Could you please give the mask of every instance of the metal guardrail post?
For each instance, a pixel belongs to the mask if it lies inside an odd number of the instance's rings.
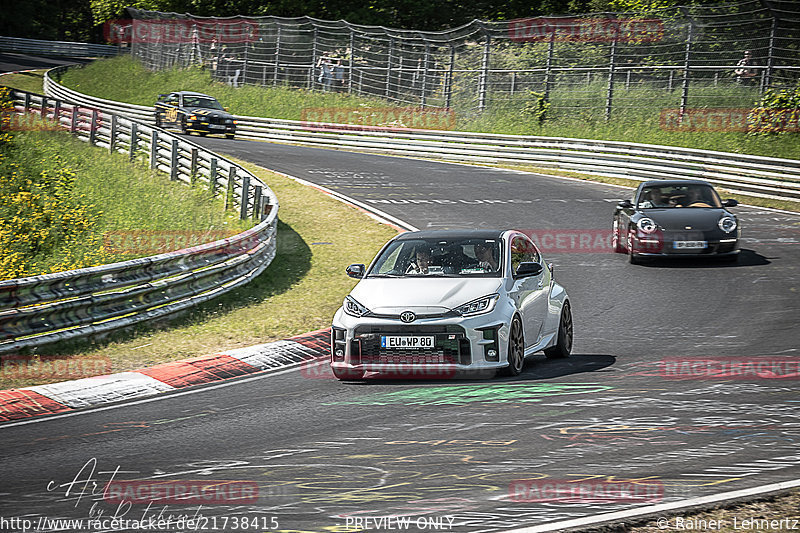
[[[96,109],[92,109],[91,119],[90,123],[89,142],[90,145],[94,145],[96,140],[96,134],[98,126],[98,113]]]
[[[111,120],[109,140],[109,152],[112,153],[114,152],[116,144],[118,132],[118,120],[117,115],[112,115]]]
[[[262,221],[267,218],[271,210],[271,206],[269,203],[269,198],[263,195],[261,199],[260,220]]]
[[[451,44],[450,47],[450,52],[449,63],[446,77],[445,88],[445,108],[449,109],[451,106],[452,93],[455,58],[455,46]]]
[[[54,113],[54,119],[57,126],[60,126],[61,110],[61,101],[57,99],[55,101],[53,115]]]
[[[762,92],[771,87],[774,64],[774,53],[778,22],[779,20],[776,14],[776,12],[770,0],[762,0],[763,4],[769,9],[772,17],[767,56],[767,68],[764,76],[764,80],[762,86]]]
[[[312,46],[311,63],[309,67],[308,85],[308,89],[311,89],[314,85],[315,70],[316,66],[317,58],[317,35],[318,31],[315,25],[312,31]]]
[[[352,28],[350,28],[350,36],[349,40],[350,52],[349,64],[348,85],[348,93],[352,95],[353,84],[353,80],[355,57],[355,34]],[[361,88],[359,82],[359,94],[361,94]]]
[[[479,82],[479,93],[478,98],[479,102],[478,107],[480,111],[484,111],[486,107],[488,87],[489,84],[491,48],[491,37],[488,31],[484,29],[485,41],[483,56],[482,61],[481,74]]]
[[[682,93],[680,107],[680,119],[682,120],[685,114],[688,103],[690,76],[690,64],[692,48],[692,44],[694,31],[694,21],[690,16],[686,7],[681,7],[681,11],[688,20],[688,30],[685,48],[684,67],[684,73],[682,87]]]
[[[613,103],[614,79],[616,52],[616,48],[617,40],[613,39],[610,46],[610,53],[609,68],[607,92],[605,115],[605,121],[609,121]]]
[[[190,153],[190,182],[193,187],[196,184],[198,175],[198,150],[196,147],[192,147]]]
[[[554,51],[555,33],[554,31],[551,35],[548,48],[548,54],[546,64],[544,99],[545,101],[549,101],[550,91],[551,91],[552,71],[552,67]]]
[[[30,107],[30,94],[26,92],[24,94],[23,105],[25,114],[29,113]]]
[[[77,129],[78,117],[78,106],[74,105],[73,104],[72,110],[70,128],[70,133],[76,133]]]
[[[224,200],[224,210],[227,210],[234,205],[233,204],[234,187],[236,179],[236,169],[234,166],[230,166],[229,174],[226,185],[226,190]]]
[[[209,189],[212,197],[214,197],[216,193],[216,183],[218,171],[218,162],[217,158],[210,158]]]
[[[261,204],[263,191],[261,186],[257,185],[254,190],[254,194],[253,209],[252,216],[253,220],[258,221],[260,216],[261,210]]]
[[[391,70],[394,52],[395,40],[394,38],[390,38],[388,51],[386,72],[386,76],[384,96],[386,99],[390,99],[391,89]]]
[[[248,207],[249,190],[250,186],[250,180],[249,176],[243,176],[242,183],[240,199],[240,220],[243,220],[247,219]]]
[[[158,131],[153,129],[151,134],[150,151],[150,169],[157,169],[158,159]]]
[[[277,86],[278,79],[279,73],[279,68],[281,49],[281,27],[280,23],[276,23],[277,28],[276,41],[275,63],[273,77],[273,86]]]
[[[428,85],[428,76],[430,56],[430,44],[426,40],[425,47],[424,66],[424,70],[422,75],[421,98],[421,106],[426,108]]]
[[[172,139],[171,146],[170,173],[170,179],[173,181],[178,180],[179,164],[178,139]]]
[[[130,140],[129,155],[131,162],[135,159],[137,149],[138,149],[138,123],[132,123],[131,126]]]

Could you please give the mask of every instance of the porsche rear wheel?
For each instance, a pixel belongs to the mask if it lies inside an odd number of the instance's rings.
[[[341,369],[336,368],[332,368],[333,373],[336,378],[343,381],[347,381],[358,380],[362,379],[365,373],[363,370]]]
[[[524,337],[521,322],[517,316],[512,320],[509,337],[508,354],[508,366],[501,370],[502,375],[511,376],[516,376],[520,374],[524,366]]]
[[[188,129],[187,122],[185,117],[183,117],[180,122],[180,126],[179,127],[182,134],[189,134]]]
[[[544,353],[547,358],[561,358],[569,356],[571,352],[573,340],[573,324],[571,311],[569,302],[565,302],[562,308],[556,344],[553,346],[544,350]]]

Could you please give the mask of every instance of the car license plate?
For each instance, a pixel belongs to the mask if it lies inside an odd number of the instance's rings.
[[[434,336],[381,336],[381,347],[388,349],[411,349],[434,348]]]
[[[211,129],[225,129],[225,127],[224,125],[220,125],[210,124],[209,127]]]
[[[707,246],[707,241],[674,241],[674,249],[705,249]]]

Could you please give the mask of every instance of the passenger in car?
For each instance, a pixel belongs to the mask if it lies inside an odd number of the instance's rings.
[[[494,272],[498,270],[498,262],[494,256],[493,247],[487,243],[479,243],[474,246],[476,258],[479,260],[478,267],[482,268],[487,271]]]

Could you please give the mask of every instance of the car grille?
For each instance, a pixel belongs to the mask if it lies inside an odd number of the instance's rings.
[[[222,117],[216,116],[211,116],[209,117],[208,118],[209,124],[225,124],[226,119]]]
[[[459,326],[427,326],[423,325],[415,326],[382,326],[378,327],[362,326],[356,329],[351,354],[359,353],[361,363],[368,364],[412,364],[416,365],[435,364],[460,364],[465,365],[471,363],[470,343],[463,328]],[[420,349],[387,349],[381,347],[381,335],[421,335],[434,337],[434,348]]]

